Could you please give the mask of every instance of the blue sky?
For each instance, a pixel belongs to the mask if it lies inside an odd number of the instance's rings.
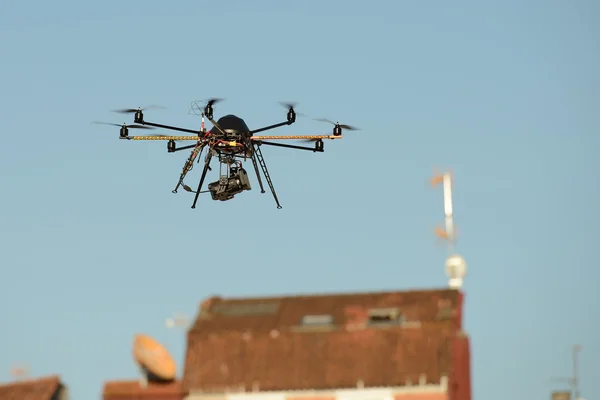
[[[476,399],[546,398],[556,385],[549,378],[571,373],[570,346],[581,343],[581,390],[587,400],[599,398],[600,359],[597,251],[600,193],[598,182],[600,60],[599,3],[592,1],[530,0],[435,2],[382,1],[226,2],[177,1],[170,4],[151,0],[124,2],[4,2],[0,9],[0,133],[1,202],[0,259],[3,281],[0,297],[0,379],[8,380],[12,362],[26,363],[34,376],[59,372],[70,386],[74,398],[99,398],[103,380],[136,377],[130,349],[133,334],[144,331],[167,344],[181,365],[185,344],[183,333],[165,329],[163,320],[177,310],[194,316],[200,301],[209,295],[237,296],[292,293],[356,291],[446,286],[443,249],[431,232],[443,219],[442,192],[427,185],[434,167],[452,168],[455,174],[455,219],[460,233],[458,248],[469,264],[465,326],[472,339],[473,392]],[[262,150],[284,209],[278,210],[268,193],[261,195],[253,176],[254,189],[227,203],[212,202],[206,194],[192,211],[190,193],[171,194],[187,154],[167,154],[165,142],[119,142],[117,128],[90,125],[90,121],[131,122],[131,117],[110,113],[110,109],[159,103],[169,109],[146,112],[146,120],[198,128],[199,117],[188,115],[190,101],[213,96],[228,98],[216,108],[217,115],[236,113],[253,128],[280,121],[286,115],[277,100],[298,100],[298,112],[360,126],[337,142],[326,142],[323,155],[268,147]],[[277,134],[330,132],[329,126],[305,118]],[[222,257],[235,254],[235,263]],[[199,179],[199,167],[190,176]]]

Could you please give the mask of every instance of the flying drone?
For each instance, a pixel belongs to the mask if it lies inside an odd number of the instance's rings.
[[[296,121],[296,114],[293,103],[281,103],[288,109],[286,121],[251,130],[242,118],[232,114],[226,115],[215,121],[213,117],[213,105],[223,99],[214,98],[202,103],[193,102],[190,112],[202,116],[201,127],[199,131],[145,121],[143,111],[155,107],[115,110],[115,112],[134,114],[134,123],[139,125],[128,125],[108,124],[120,127],[120,140],[167,140],[167,151],[171,153],[191,149],[191,153],[184,165],[177,184],[172,192],[177,193],[180,187],[195,195],[191,208],[195,209],[200,194],[209,192],[214,201],[225,201],[233,199],[236,195],[251,188],[249,177],[242,163],[251,159],[262,194],[265,193],[259,169],[259,165],[270,189],[278,209],[283,208],[280,204],[261,151],[261,146],[265,145],[317,152],[324,152],[324,139],[342,139],[342,130],[356,130],[356,128],[324,119],[318,119],[334,125],[332,134],[326,135],[260,136],[255,134],[292,124]],[[196,190],[185,184],[184,179],[192,169],[195,161],[200,162],[200,156],[205,148],[207,149],[202,173]],[[161,128],[190,134],[194,136],[147,135],[129,136],[129,129],[153,129]],[[219,159],[219,179],[207,185],[207,190],[201,191],[208,171],[213,171],[210,166],[213,156]],[[267,140],[297,140],[315,143],[313,147],[271,142]],[[194,141],[194,144],[177,147],[177,141]],[[214,126],[209,130],[205,130],[205,117]]]

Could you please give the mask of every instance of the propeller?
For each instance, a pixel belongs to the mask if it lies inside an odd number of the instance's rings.
[[[114,126],[121,127],[126,127],[129,129],[156,129],[153,127],[141,125],[128,125],[124,123],[122,124],[118,124],[105,122],[93,121],[92,124],[101,124]]]
[[[351,131],[356,130],[360,130],[360,129],[355,127],[343,124],[339,124],[338,122],[334,122],[328,119],[324,118],[318,118],[320,119],[315,119],[315,121],[326,122],[332,124],[341,128],[345,130],[349,130]]]
[[[298,103],[296,102],[289,102],[279,101],[278,103],[282,106],[288,109],[295,109]]]
[[[122,109],[112,110],[113,112],[122,113],[134,113],[141,110],[142,111],[150,109],[166,109],[166,107],[158,105],[150,105],[148,106],[136,108],[130,108]]]
[[[298,103],[296,102],[291,102],[279,101],[278,103],[282,106],[289,110],[294,110],[295,113],[297,117],[306,117],[307,115],[303,113],[300,113],[295,110]]]
[[[129,129],[156,129],[153,127],[146,126],[140,125],[129,125],[125,124],[125,123],[121,125],[113,123],[94,121],[93,120],[92,124],[99,124],[115,126],[120,127],[125,127]],[[167,137],[170,135],[162,134],[147,134],[144,136],[161,137]]]
[[[204,115],[204,111],[205,107],[211,106],[215,104],[224,100],[226,100],[222,98],[211,98],[209,99],[192,101],[190,107],[189,114],[200,115]]]
[[[225,100],[224,98],[211,98],[205,101],[207,106],[211,106],[219,102],[221,102]]]

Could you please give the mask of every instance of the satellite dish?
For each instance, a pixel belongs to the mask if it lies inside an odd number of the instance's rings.
[[[151,382],[161,382],[176,380],[176,365],[173,358],[165,347],[149,336],[141,334],[134,336],[133,349],[133,356],[135,361],[143,372],[147,380]]]

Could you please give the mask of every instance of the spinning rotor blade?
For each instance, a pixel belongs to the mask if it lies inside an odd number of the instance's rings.
[[[215,104],[224,100],[223,98],[211,98],[209,99],[192,101],[191,104],[190,109],[188,113],[191,114],[204,116],[204,112],[206,107],[211,107]]]
[[[302,117],[306,117],[306,114],[300,113],[296,111],[296,107],[298,104],[298,102],[289,102],[279,101],[278,103],[282,106],[289,110],[294,110],[296,116]]]
[[[298,103],[296,102],[289,102],[279,101],[278,103],[282,106],[288,109],[295,109]]]
[[[317,120],[315,121],[326,122],[335,125],[336,125],[345,130],[349,130],[351,131],[355,130],[359,130],[361,129],[351,126],[337,123],[325,118],[319,118],[314,120]]]
[[[112,110],[113,112],[122,113],[134,113],[140,110],[142,111],[150,109],[166,109],[166,107],[158,105],[149,105],[149,106],[137,108],[137,109],[132,108]]]
[[[225,100],[224,98],[211,98],[207,100],[206,103],[207,106],[211,106],[219,102],[221,102]]]
[[[126,127],[129,129],[156,129],[153,127],[141,125],[128,125],[124,123],[125,124],[118,124],[105,122],[93,121],[92,124],[99,124],[110,125],[120,127]]]

